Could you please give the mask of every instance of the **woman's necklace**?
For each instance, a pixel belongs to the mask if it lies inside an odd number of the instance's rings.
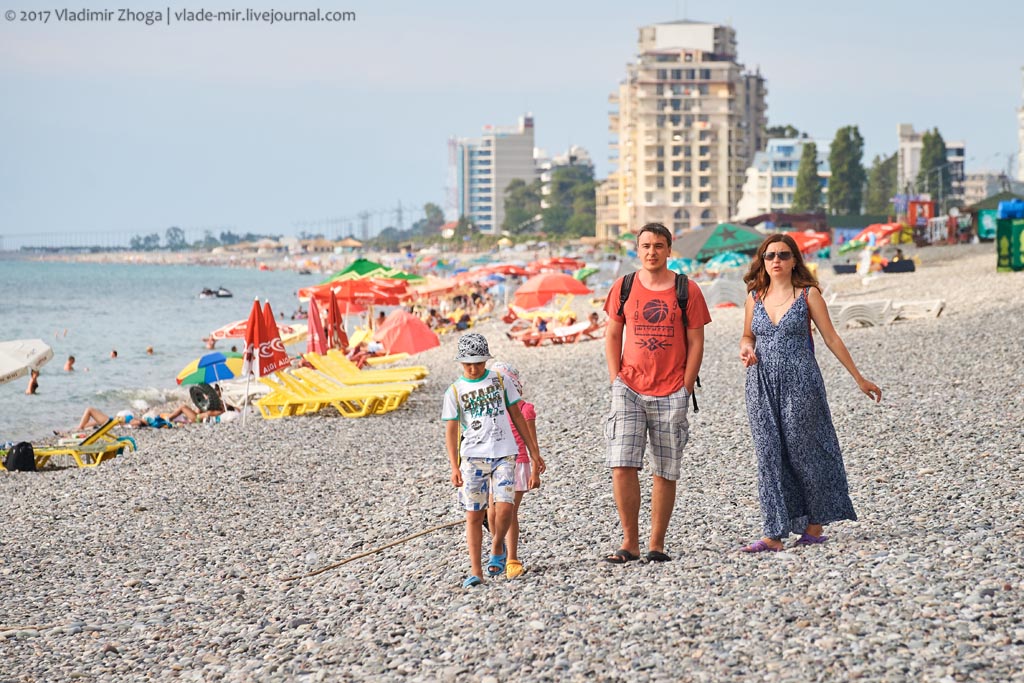
[[[781,307],[790,301],[790,299],[794,298],[795,294],[792,289],[788,296],[785,297],[781,302],[777,303],[769,303],[776,309]],[[768,296],[766,293],[765,299],[767,300]]]

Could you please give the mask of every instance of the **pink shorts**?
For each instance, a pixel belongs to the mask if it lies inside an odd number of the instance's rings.
[[[529,482],[531,474],[531,463],[528,461],[524,463],[517,462],[515,465],[514,476],[514,492],[524,492],[529,490]]]

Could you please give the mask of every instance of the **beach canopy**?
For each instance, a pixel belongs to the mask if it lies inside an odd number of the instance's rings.
[[[767,236],[749,227],[723,223],[711,229],[696,229],[685,232],[672,246],[682,257],[693,258],[702,261],[709,259],[717,254],[730,251],[741,252],[753,252]]]
[[[206,354],[192,361],[179,372],[176,378],[177,384],[182,385],[210,384],[224,380],[233,379],[242,375],[243,357],[242,353],[214,351]]]
[[[390,268],[380,263],[360,258],[345,268],[335,273],[319,284],[325,284],[340,281],[370,277],[384,279],[392,279],[416,281],[423,280],[423,276],[405,272],[399,269]]]
[[[32,370],[37,370],[54,356],[50,346],[40,339],[25,339],[0,342],[0,384],[6,383],[26,375]]]
[[[537,308],[545,305],[558,294],[588,294],[593,292],[582,283],[569,275],[558,272],[545,272],[531,278],[516,291],[514,297],[514,302],[517,306],[527,309]]]
[[[705,272],[712,273],[719,273],[727,270],[740,269],[745,268],[751,261],[751,257],[735,252],[725,252],[717,255],[708,260],[704,265]]]
[[[374,339],[382,344],[389,354],[406,353],[412,355],[439,346],[440,342],[438,336],[428,325],[415,315],[403,309],[396,309],[390,313],[374,333]]]
[[[831,244],[831,239],[829,234],[824,232],[804,231],[795,231],[786,233],[797,245],[798,249],[803,253],[810,253],[821,249]]]
[[[667,264],[668,269],[680,274],[690,275],[696,272],[699,268],[699,263],[697,260],[690,258],[670,258]]]
[[[231,338],[245,338],[247,331],[248,319],[244,319],[222,326],[210,334],[209,339],[220,340]],[[283,343],[287,345],[299,342],[305,339],[309,328],[304,324],[282,324],[278,327]]]
[[[341,280],[299,289],[298,294],[300,301],[315,297],[322,304],[328,301],[331,293],[334,293],[339,302],[349,302],[358,306],[377,305],[399,305],[410,295],[407,281],[372,278],[363,278],[361,279]],[[353,312],[352,307],[342,303],[342,308],[346,313]]]

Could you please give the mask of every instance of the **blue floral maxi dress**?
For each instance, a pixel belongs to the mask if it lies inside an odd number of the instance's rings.
[[[758,488],[765,537],[780,539],[791,533],[801,534],[808,523],[823,524],[845,519],[857,520],[849,495],[846,473],[827,401],[823,380],[815,357],[810,333],[807,294],[805,289],[777,323],[773,324],[759,297],[754,294],[755,304],[751,327],[756,340],[755,348],[758,362],[747,370],[745,393],[748,416],[758,464]]]

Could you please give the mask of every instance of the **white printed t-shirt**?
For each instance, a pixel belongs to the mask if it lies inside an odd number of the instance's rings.
[[[504,396],[502,392],[502,382],[495,371],[489,370],[478,380],[469,380],[461,376],[445,392],[441,418],[446,421],[461,420],[463,438],[459,451],[463,458],[483,458],[494,459],[518,455],[518,447],[512,431],[507,407],[517,403],[522,399],[512,382],[504,382]],[[458,406],[456,402],[456,390],[458,395]]]

